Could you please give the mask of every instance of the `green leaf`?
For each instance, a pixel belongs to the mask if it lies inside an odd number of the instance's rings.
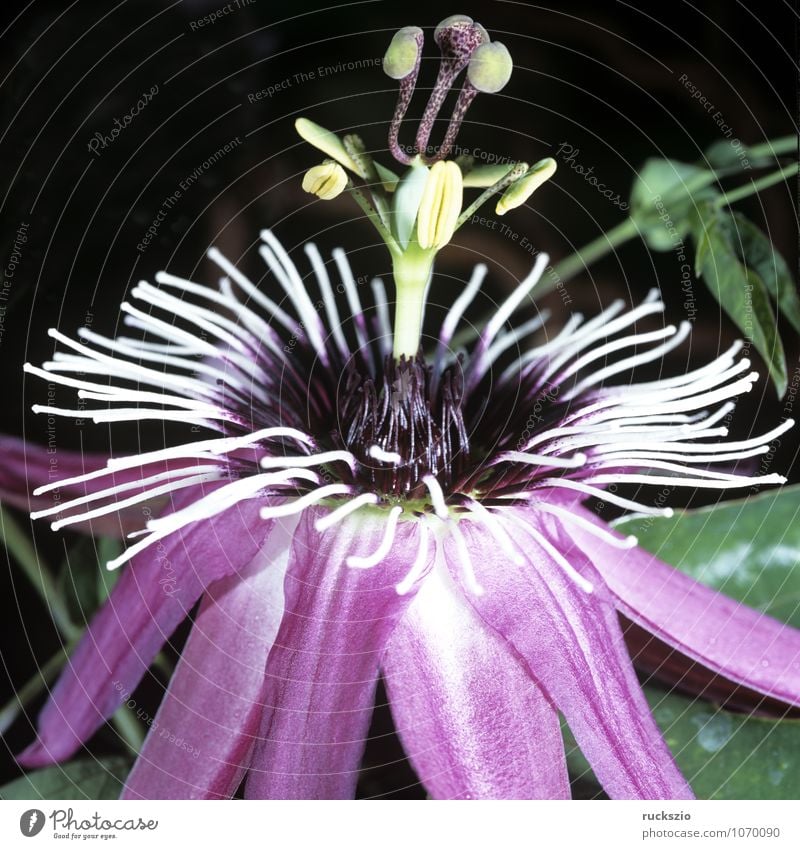
[[[800,299],[795,281],[784,259],[761,230],[741,213],[733,213],[734,232],[732,237],[740,258],[760,276],[772,298],[776,303],[779,311],[800,334]]]
[[[683,774],[698,797],[704,799],[797,799],[800,788],[800,720],[777,721],[746,716],[723,710],[701,700],[695,701],[648,686],[645,692],[656,720]]]
[[[105,564],[119,554],[121,549],[119,541],[106,538],[87,538],[79,540],[68,552],[60,567],[56,582],[60,597],[64,599],[71,621],[78,625],[82,626],[107,598],[109,593],[119,576],[119,570],[111,573],[105,568]]]
[[[690,215],[699,201],[716,197],[718,193],[711,186],[715,178],[713,173],[698,166],[669,159],[651,158],[645,162],[634,183],[630,197],[631,215],[636,221],[648,246],[657,251],[673,250],[690,231]]]
[[[746,499],[727,501],[711,507],[679,511],[669,518],[624,519],[614,523],[617,530],[637,536],[640,546],[701,582],[735,599],[794,626],[800,628],[800,486],[786,486],[778,490]]]
[[[111,560],[115,559],[123,552],[123,546],[120,540],[108,537],[104,537],[97,540],[98,566],[96,573],[96,591],[99,604],[103,603],[108,597],[122,574],[122,570],[118,569],[109,572],[105,565]]]
[[[730,140],[724,139],[719,139],[707,148],[705,152],[705,165],[715,170],[729,170],[733,172],[744,170],[774,161],[763,156],[758,162],[754,162],[748,148],[742,143],[737,147],[732,144]]]
[[[800,786],[800,721],[791,720],[778,721],[746,716],[723,710],[701,699],[694,700],[651,686],[644,686],[644,691],[654,717],[682,773],[699,799],[797,799]],[[570,777],[587,788],[594,788],[594,795],[602,795],[602,789],[568,727],[561,722]]]
[[[128,759],[120,757],[107,757],[88,760],[76,760],[63,765],[52,766],[33,771],[22,777],[0,787],[0,799],[5,800],[29,799],[66,800],[86,799],[95,800],[107,800],[118,799],[121,792],[125,777],[131,766]]]
[[[670,518],[623,519],[614,524],[618,530],[636,535],[641,546],[699,581],[784,622],[800,628],[800,485],[746,499],[724,502],[716,506],[680,511]],[[757,799],[796,799],[800,791],[800,721],[779,721],[730,713],[701,700],[694,700],[650,686],[644,688],[658,723],[682,771],[700,798]],[[573,768],[584,772],[586,766],[573,751],[571,755]]]
[[[786,364],[783,346],[777,332],[777,323],[771,307],[766,286],[756,270],[749,268],[739,260],[733,235],[736,224],[731,215],[707,200],[700,204],[696,212],[691,218],[696,246],[695,269],[698,277],[703,277],[709,290],[765,361],[780,397],[785,393],[787,384]]]

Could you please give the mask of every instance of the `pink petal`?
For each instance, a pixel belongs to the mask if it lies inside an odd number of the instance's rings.
[[[441,563],[437,564],[393,634],[382,664],[393,716],[406,753],[429,794],[435,799],[562,799],[571,797],[558,714],[509,647],[474,612]]]
[[[284,525],[277,523],[264,547],[242,571],[224,578],[209,587],[166,694],[127,782],[122,799],[192,799],[231,798],[242,780],[248,764],[253,741],[261,721],[264,667],[283,614],[283,584],[295,522]]]
[[[477,596],[464,579],[465,567],[451,537],[445,543],[448,566],[481,618],[507,640],[524,660],[546,694],[561,711],[601,783],[612,798],[657,799],[692,798],[691,790],[677,769],[648,708],[627,653],[613,602],[601,579],[586,558],[573,550],[569,564],[594,585],[588,593],[540,543],[516,526],[508,523],[508,531],[525,552],[525,563],[517,566],[504,554],[488,531],[476,522],[463,521],[459,523],[465,537],[477,581],[485,592]],[[525,519],[559,546],[556,527],[549,521],[539,521],[528,512]]]
[[[366,556],[375,551],[383,539],[387,511],[357,513],[321,534],[314,529],[314,521],[321,511],[307,509],[301,519],[294,539],[286,580],[286,613],[267,664],[264,718],[245,787],[247,798],[276,799],[336,799],[353,797],[373,709],[379,665],[388,638],[413,596],[398,596],[394,586],[404,578],[416,554],[418,532],[416,522],[399,522],[392,552],[377,565],[366,570],[346,566],[347,555]]]
[[[37,496],[32,495],[33,491],[41,486],[88,473],[105,467],[109,456],[105,454],[71,451],[54,446],[48,447],[10,436],[0,435],[0,456],[4,457],[0,469],[0,501],[27,512],[42,510],[114,485],[131,482],[162,471],[194,465],[196,461],[179,460],[152,464],[145,469],[139,468],[119,471],[84,483],[70,484]],[[92,520],[71,525],[69,529],[97,536],[121,537],[142,527],[142,507],[148,505],[154,514],[164,498],[147,501]],[[66,518],[72,513],[67,509],[56,518]],[[80,512],[81,508],[76,508],[74,512]]]
[[[640,548],[620,551],[570,523],[564,525],[564,538],[571,538],[577,548],[586,551],[616,599],[617,606],[627,617],[682,653],[728,679],[765,695],[793,705],[800,705],[800,631],[710,589]],[[584,508],[577,508],[586,519],[598,524],[597,516]]]
[[[66,759],[74,753],[131,694],[163,644],[191,609],[209,584],[238,570],[251,561],[262,545],[271,526],[257,515],[264,502],[253,500],[236,505],[213,519],[192,525],[146,550],[133,559],[83,637],[39,717],[37,740],[18,757],[19,762],[30,767],[45,765]]]

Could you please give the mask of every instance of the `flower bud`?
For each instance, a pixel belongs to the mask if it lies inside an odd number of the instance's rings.
[[[497,93],[508,83],[513,69],[513,61],[505,45],[499,42],[485,43],[477,47],[471,57],[467,70],[467,74],[469,81],[478,91],[486,93]]]
[[[551,158],[546,158],[536,163],[518,180],[509,186],[501,197],[496,206],[496,214],[503,215],[510,210],[521,206],[533,193],[536,189],[553,176],[557,167],[555,160]]]
[[[440,248],[449,242],[454,232],[461,209],[463,197],[463,188],[461,171],[454,161],[438,161],[431,167],[425,186],[420,204],[417,222],[417,241],[423,249]]]
[[[421,28],[414,26],[401,28],[394,36],[383,59],[383,70],[390,78],[398,80],[405,78],[413,71],[417,64],[419,58],[421,38],[423,34]]]
[[[302,184],[303,190],[316,196],[323,200],[330,200],[340,195],[344,190],[347,184],[348,178],[342,166],[335,162],[329,161],[319,165],[315,166],[308,170],[304,176]]]

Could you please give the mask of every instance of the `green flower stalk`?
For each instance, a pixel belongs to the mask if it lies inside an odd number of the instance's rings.
[[[307,171],[302,188],[327,201],[347,189],[379,232],[392,257],[396,310],[394,319],[393,354],[396,361],[413,359],[419,351],[425,305],[436,255],[472,215],[493,197],[501,195],[495,210],[499,216],[524,204],[537,189],[556,172],[555,160],[545,158],[529,169],[527,163],[511,163],[501,166],[475,166],[470,157],[447,159],[467,110],[479,92],[496,93],[503,89],[511,77],[513,62],[505,45],[492,41],[486,30],[467,16],[454,15],[439,23],[433,35],[441,53],[440,71],[416,133],[414,145],[407,150],[398,142],[399,131],[416,86],[424,38],[420,27],[404,27],[394,35],[384,59],[384,71],[399,82],[400,92],[389,130],[388,147],[397,162],[408,168],[399,176],[370,157],[358,135],[341,138],[303,117],[295,123],[301,137],[332,159]],[[440,147],[429,146],[431,131],[448,93],[463,73],[464,79]],[[464,206],[464,188],[484,189],[476,200]]]

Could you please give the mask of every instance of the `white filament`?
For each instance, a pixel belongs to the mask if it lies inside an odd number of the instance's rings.
[[[364,569],[372,568],[385,559],[391,550],[394,540],[398,520],[404,508],[395,506],[389,512],[384,531],[383,537],[379,545],[373,553],[367,556],[353,555],[347,556],[346,565],[351,568]]]
[[[363,493],[342,505],[323,517],[318,518],[315,522],[315,529],[320,532],[324,531],[343,520],[347,516],[367,505],[376,504],[379,499],[377,495],[373,493]]]
[[[395,452],[386,451],[378,445],[374,444],[368,449],[368,455],[372,458],[380,462],[394,464],[398,464],[402,462],[402,458],[399,453]]]
[[[465,541],[456,522],[451,524],[450,531],[455,543],[464,580],[467,588],[474,596],[479,597],[484,595],[485,591],[476,578],[474,567]]]
[[[424,519],[419,522],[419,542],[417,554],[410,570],[403,580],[397,584],[395,588],[398,595],[405,595],[412,589],[414,585],[424,572],[428,562],[429,556],[429,530],[426,522]]]
[[[422,477],[422,482],[426,487],[430,495],[434,511],[438,518],[445,520],[449,517],[449,512],[441,486],[436,478],[432,475],[426,475]]]

